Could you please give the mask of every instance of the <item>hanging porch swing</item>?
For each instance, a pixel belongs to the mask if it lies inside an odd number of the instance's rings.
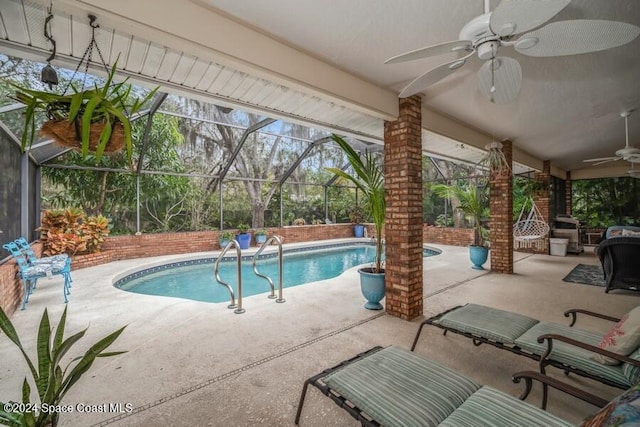
[[[513,226],[514,245],[514,249],[529,249],[534,248],[540,251],[544,250],[546,246],[546,237],[550,230],[549,225],[545,222],[541,213],[534,201],[532,197],[525,201],[517,221]],[[530,210],[526,210],[530,204]]]

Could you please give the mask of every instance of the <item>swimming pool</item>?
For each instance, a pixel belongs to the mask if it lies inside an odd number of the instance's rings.
[[[124,291],[142,294],[174,297],[214,303],[229,301],[229,294],[226,288],[218,283],[214,277],[214,258],[202,258],[165,264],[141,270],[117,280],[113,286]],[[371,263],[375,257],[375,245],[354,242],[283,250],[283,287],[290,287],[338,276],[348,269],[363,264]],[[243,256],[242,271],[243,297],[269,292],[270,288],[267,281],[255,275],[252,268],[252,256]],[[256,264],[259,272],[272,278],[278,288],[278,259],[276,253],[262,255]],[[222,280],[232,285],[236,293],[237,271],[237,264],[234,257],[225,258],[220,264],[219,274]],[[422,252],[425,257],[440,254],[439,250],[425,247]]]

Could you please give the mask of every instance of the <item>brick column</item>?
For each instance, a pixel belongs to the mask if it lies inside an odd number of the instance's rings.
[[[513,274],[513,219],[512,215],[513,205],[512,176],[510,168],[507,173],[492,173],[490,177],[490,244],[491,268],[492,272]],[[506,159],[508,164],[512,166],[512,142],[507,140],[502,142],[503,146],[502,150]]]
[[[572,189],[571,176],[571,172],[569,171],[570,172],[566,172],[565,189],[565,214],[570,215],[572,215]]]
[[[392,122],[385,122],[384,131],[385,147],[384,151],[386,214],[385,230],[386,252],[386,311],[391,315],[407,320],[415,319],[423,313],[423,269],[422,246],[422,154],[421,131],[421,98],[417,96],[399,99],[399,118]]]
[[[551,174],[550,169],[551,162],[548,160],[543,161],[543,171],[535,173],[534,177],[535,181],[542,184],[542,190],[537,191],[534,200],[542,216],[541,219],[551,226],[552,222],[551,213],[551,204],[550,191],[549,187]],[[545,249],[541,250],[534,250],[531,252],[535,253],[550,254],[550,247],[549,234],[545,239]]]

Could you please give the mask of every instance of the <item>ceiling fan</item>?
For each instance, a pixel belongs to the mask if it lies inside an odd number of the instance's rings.
[[[468,22],[460,31],[458,40],[430,46],[408,52],[389,58],[385,64],[404,62],[449,53],[457,53],[463,56],[434,68],[418,77],[402,90],[398,97],[406,97],[416,94],[451,74],[466,64],[475,55],[484,62],[478,73],[478,88],[492,103],[508,103],[517,97],[521,86],[522,74],[519,62],[514,58],[498,55],[502,47],[512,47],[521,54],[537,57],[543,57],[573,55],[603,50],[623,45],[635,39],[640,33],[640,27],[628,23],[604,20],[585,20],[581,19],[552,22],[538,29],[567,6],[571,0],[502,0],[493,12],[489,12],[490,0],[484,0],[484,13]]]
[[[629,145],[628,119],[631,113],[629,112],[624,112],[620,114],[625,120],[625,147],[616,151],[614,156],[582,160],[585,162],[594,162],[593,167],[604,163],[621,160],[625,160],[631,163],[640,163],[640,149]]]

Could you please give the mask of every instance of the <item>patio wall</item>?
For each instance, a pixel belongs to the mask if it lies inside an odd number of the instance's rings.
[[[474,230],[465,228],[451,228],[434,226],[423,224],[423,242],[428,243],[442,244],[456,246],[467,246],[473,243],[474,237]]]
[[[91,254],[73,256],[72,270],[94,266],[118,260],[195,252],[207,252],[219,249],[218,239],[219,231],[209,231],[132,235],[107,237],[102,252]],[[331,224],[325,225],[291,226],[267,229],[269,234],[283,236],[283,243],[289,243],[353,237],[352,224]],[[17,278],[18,268],[12,259],[0,265],[0,306],[10,315],[18,308],[22,300],[22,284]],[[459,246],[466,246],[473,241],[473,229],[446,228],[423,225],[423,242]],[[42,243],[36,242],[31,245],[38,256],[42,254]],[[373,225],[369,224],[366,229],[369,236],[374,236],[375,232]]]

